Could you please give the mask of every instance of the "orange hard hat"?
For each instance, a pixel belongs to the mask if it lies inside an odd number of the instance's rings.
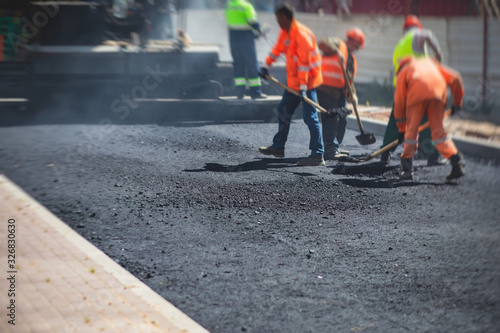
[[[365,35],[361,29],[357,27],[356,27],[349,29],[346,33],[346,38],[354,40],[359,43],[362,48],[364,48],[365,39]]]
[[[422,26],[420,21],[418,17],[414,15],[407,15],[404,22],[403,31],[411,27],[419,27],[420,31],[422,28]]]

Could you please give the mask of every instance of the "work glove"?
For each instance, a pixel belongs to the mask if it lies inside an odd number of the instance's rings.
[[[307,87],[305,86],[301,86],[300,89],[300,95],[301,101],[304,101],[307,96]]]
[[[261,36],[265,37],[270,30],[269,24],[265,23],[261,25],[260,31],[259,31]]]
[[[458,112],[462,110],[461,106],[457,105],[453,105],[451,109],[451,115],[453,116],[458,113]]]
[[[259,72],[258,75],[266,80],[269,75],[269,69],[266,67],[261,67]]]
[[[398,144],[399,144],[403,143],[405,135],[405,132],[400,132],[398,138]]]

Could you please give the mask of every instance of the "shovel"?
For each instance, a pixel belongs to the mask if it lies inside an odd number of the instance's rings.
[[[353,156],[345,156],[340,158],[338,162],[345,162],[356,163],[365,162],[370,160],[386,152],[399,145],[398,141],[397,139],[375,152],[370,155],[362,157],[357,158]],[[418,131],[419,132],[420,132],[428,128],[429,128],[429,122],[427,122],[419,126]],[[444,114],[444,118],[445,118],[451,114],[451,110],[447,110]]]
[[[300,93],[292,89],[285,85],[280,82],[275,78],[273,76],[267,75],[266,78],[267,79],[272,82],[283,88],[289,92],[297,96],[300,96]],[[318,104],[307,97],[304,97],[304,101],[313,106],[318,110],[323,113],[327,113],[327,110],[322,107]]]
[[[353,101],[352,103],[353,107],[357,120],[360,130],[361,134],[355,137],[359,143],[359,144],[363,145],[367,145],[372,144],[376,142],[376,140],[375,136],[371,133],[365,133],[364,130],[363,125],[359,116],[356,103]],[[344,79],[346,83],[347,88],[351,96],[353,96],[352,88],[350,82],[348,75],[344,66],[344,65],[342,57],[340,63],[343,73]]]

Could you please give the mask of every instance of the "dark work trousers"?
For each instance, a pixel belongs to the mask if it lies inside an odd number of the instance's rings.
[[[251,96],[257,96],[262,94],[260,78],[258,74],[259,70],[259,66],[257,58],[255,43],[255,34],[250,30],[229,30],[230,47],[233,60],[234,80],[237,94],[240,98],[244,95],[246,87],[246,82],[248,78]]]
[[[328,113],[330,114],[321,113],[322,129],[323,141],[324,143],[325,157],[332,157],[337,153],[342,142],[345,134],[347,123],[346,116],[335,113]],[[344,94],[341,92],[339,98],[335,98],[319,90],[317,92],[319,104],[328,110],[332,109],[345,108],[347,107],[346,99]]]

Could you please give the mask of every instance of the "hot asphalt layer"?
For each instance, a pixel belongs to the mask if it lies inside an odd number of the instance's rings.
[[[416,182],[406,183],[398,182],[398,157],[385,169],[374,160],[361,165],[327,162],[327,167],[296,167],[293,162],[307,155],[308,130],[301,120],[293,122],[284,160],[264,158],[257,151],[258,146],[269,145],[278,124],[240,123],[221,124],[199,123],[171,125],[39,125],[0,128],[0,170],[78,232],[184,312],[212,332],[391,332],[408,331],[431,332],[496,332],[500,330],[500,172],[499,167],[467,159],[467,175],[455,185],[443,184],[450,167],[425,167],[424,161],[416,161]],[[348,131],[345,146],[354,154],[375,151],[379,145],[359,147],[354,137],[358,132]]]

